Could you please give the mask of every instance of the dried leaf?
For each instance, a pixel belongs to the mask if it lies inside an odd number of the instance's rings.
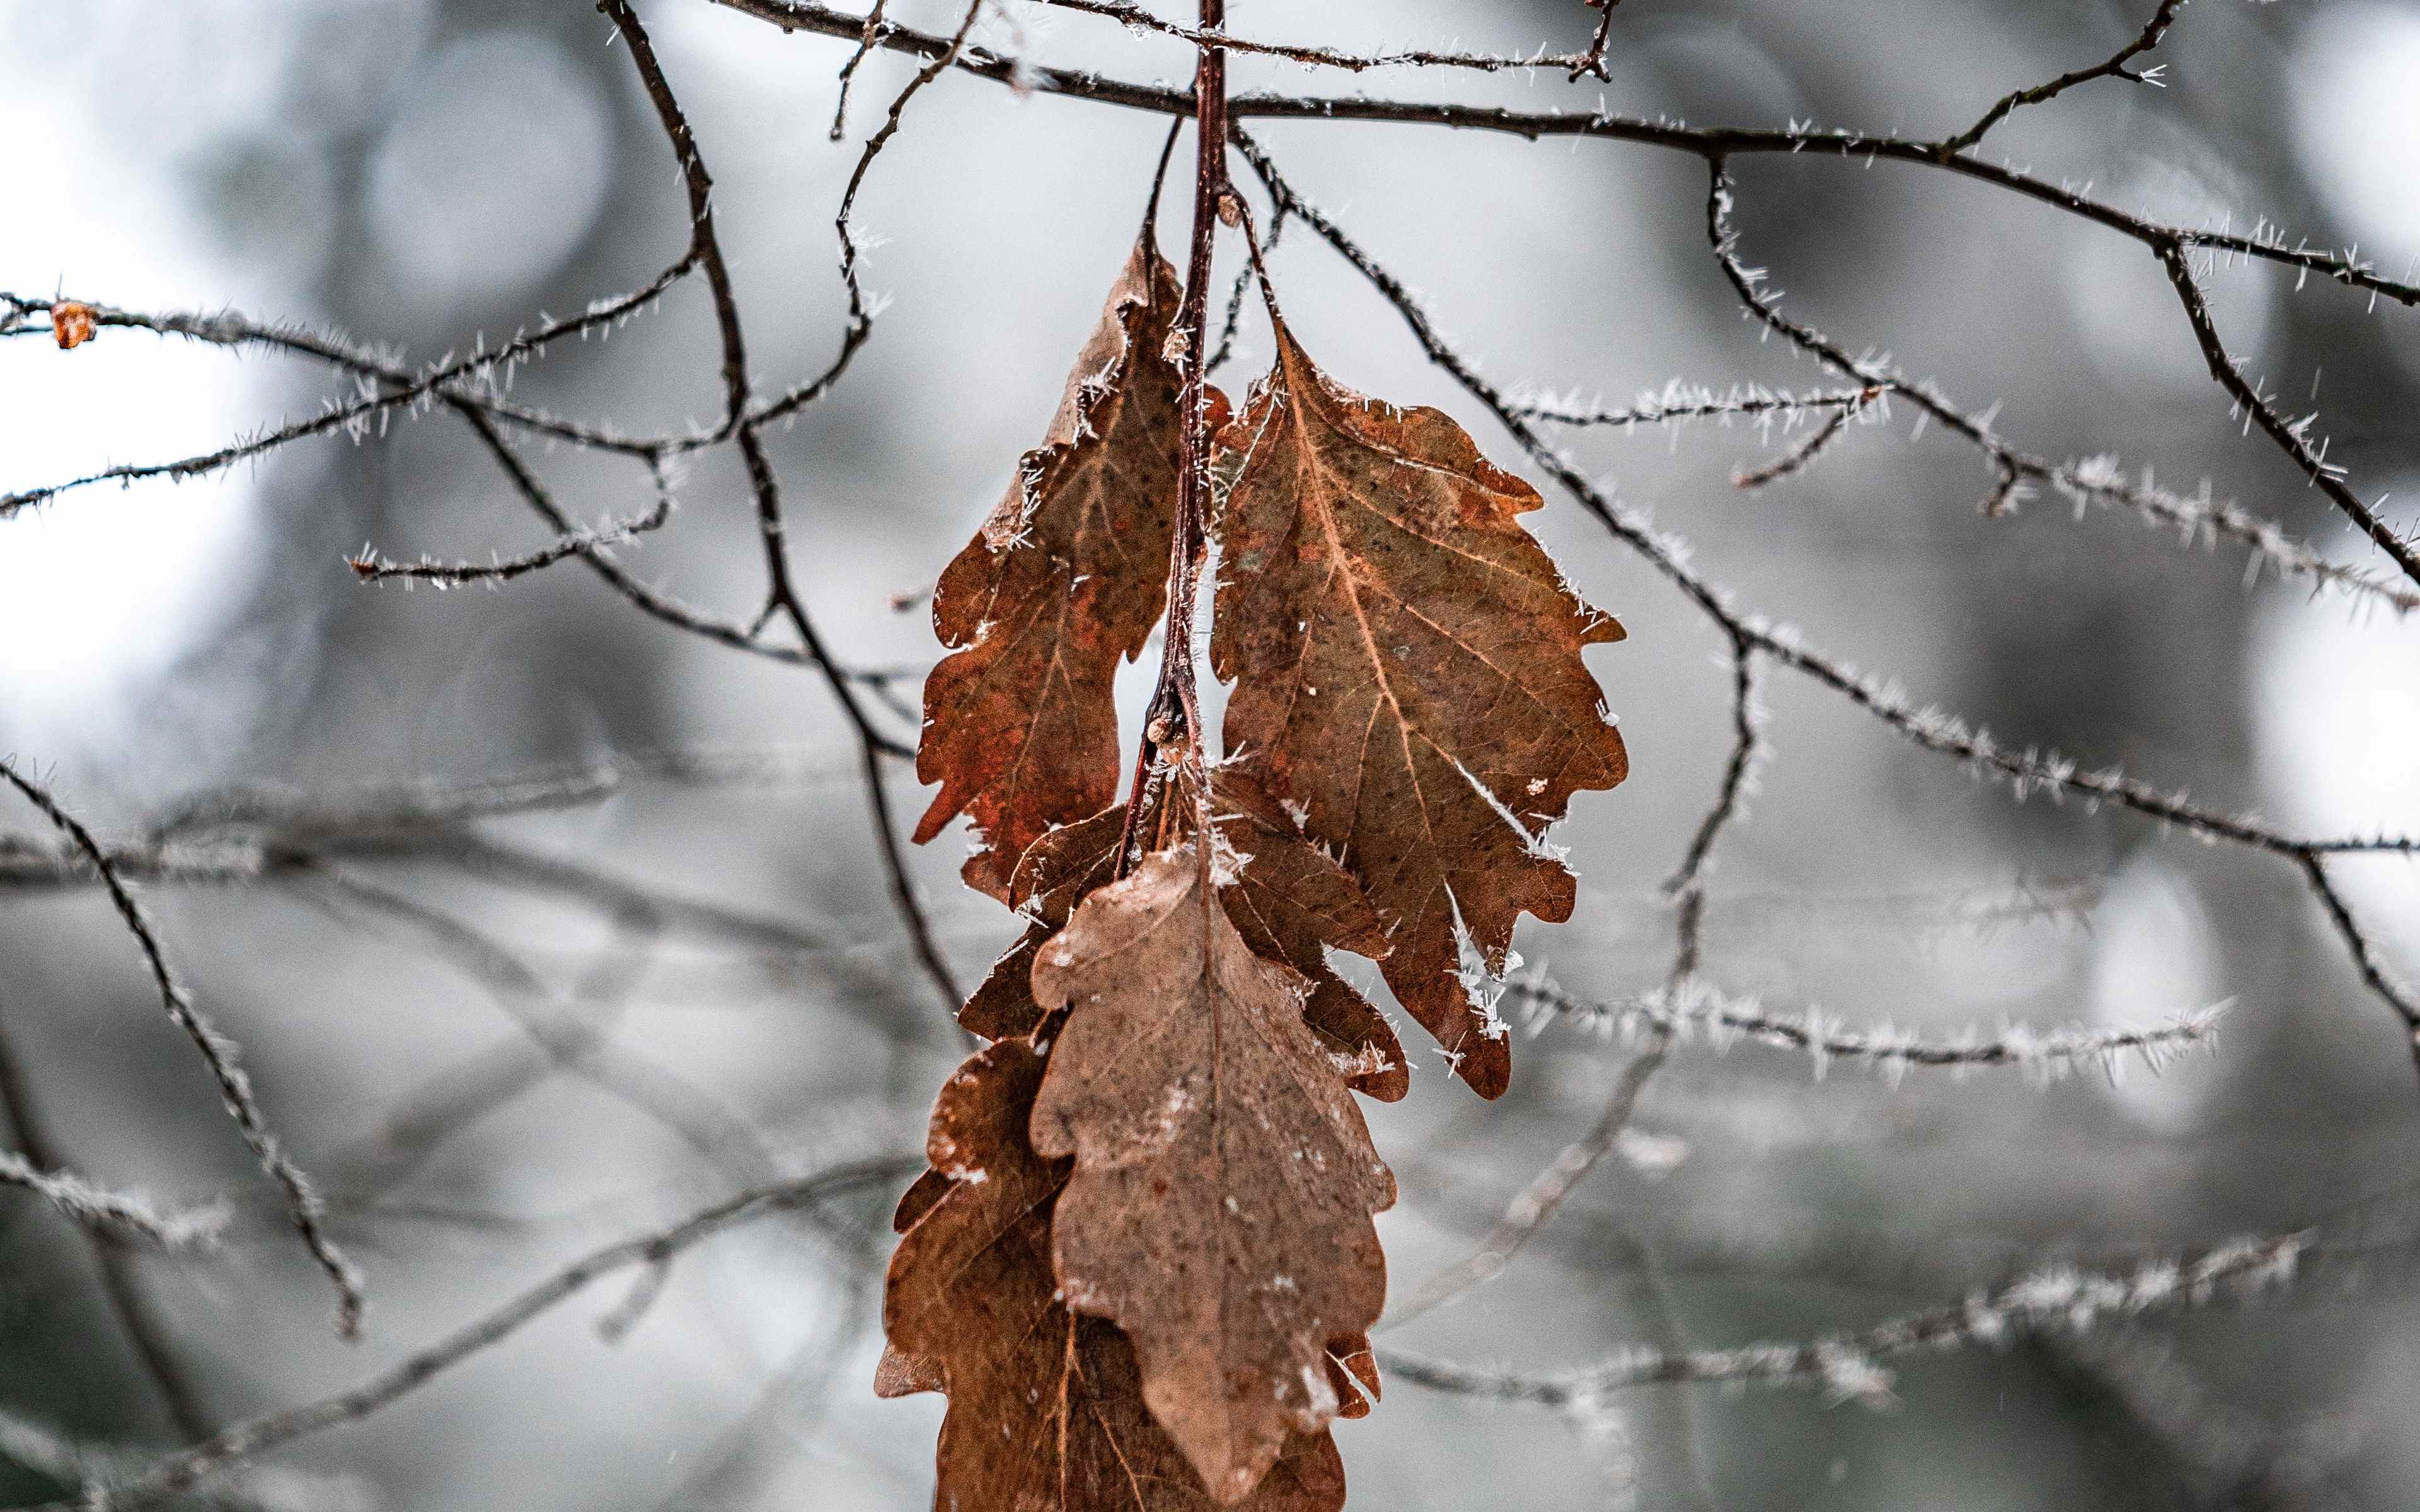
[[[970,815],[980,841],[964,872],[970,885],[1002,899],[1024,849],[1052,827],[1097,813],[1115,798],[1121,765],[1112,688],[1118,660],[1139,656],[1162,612],[1180,465],[1179,374],[1161,353],[1180,298],[1175,274],[1147,239],[1139,242],[1075,368],[1044,445],[1023,456],[1015,482],[978,534],[940,575],[932,612],[939,640],[954,649],[927,679],[918,777],[942,785],[914,834],[925,843],[961,812]]]
[[[1224,557],[1212,647],[1215,671],[1234,685],[1223,734],[1233,761],[1277,799],[1300,811],[1302,832],[1336,852],[1365,887],[1393,942],[1381,966],[1391,988],[1482,1096],[1498,1096],[1509,1081],[1510,1050],[1501,1026],[1459,980],[1459,929],[1499,972],[1521,912],[1560,922],[1574,907],[1575,878],[1541,840],[1578,790],[1610,788],[1626,775],[1626,755],[1580,654],[1583,646],[1621,639],[1619,624],[1581,603],[1517,517],[1542,502],[1530,486],[1487,463],[1453,419],[1432,409],[1396,409],[1339,386],[1320,373],[1280,320],[1277,363],[1220,438],[1235,475],[1216,524]]]
[[[1032,979],[1037,1002],[1070,1011],[1032,1116],[1032,1144],[1040,1155],[1076,1159],[1052,1225],[1054,1267],[1070,1307],[1114,1321],[1135,1347],[1145,1403],[1221,1503],[1249,1494],[1295,1434],[1318,1433],[1342,1408],[1330,1345],[1356,1351],[1383,1306],[1386,1270],[1372,1218],[1394,1201],[1394,1180],[1377,1157],[1351,1092],[1301,1016],[1303,978],[1254,955],[1210,893],[1208,867],[1189,849],[1148,856],[1129,878],[1094,893],[1041,953]]]
[[[55,342],[61,350],[71,349],[91,339],[96,334],[96,313],[91,306],[78,301],[63,301],[54,304],[51,311]]]
[[[928,1144],[935,1169],[910,1192],[920,1210],[891,1263],[884,1312],[889,1346],[876,1377],[885,1396],[935,1389],[952,1398],[937,1453],[936,1512],[1208,1512],[1214,1504],[1173,1443],[1145,1411],[1132,1349],[1110,1324],[1072,1313],[1057,1300],[1049,1253],[1052,1206],[1067,1178],[1068,1162],[1044,1162],[1027,1145],[1026,1124],[1044,1074],[1044,1057],[1029,1044],[1011,1041],[983,1051],[954,1076],[938,1102]],[[1328,1435],[1295,1435],[1245,1505],[1251,1512],[1338,1512],[1345,1501],[1342,1466]]]

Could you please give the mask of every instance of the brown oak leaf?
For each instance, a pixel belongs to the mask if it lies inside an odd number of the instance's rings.
[[[1059,1300],[1050,1259],[1051,1210],[1067,1179],[1069,1162],[1042,1160],[1029,1148],[1026,1127],[1046,1062],[1032,1045],[1011,1041],[981,1052],[954,1076],[938,1102],[927,1144],[934,1167],[903,1199],[898,1225],[907,1232],[891,1263],[885,1304],[886,1349],[876,1385],[885,1396],[928,1390],[947,1392],[951,1401],[937,1452],[936,1512],[1210,1512],[1215,1504],[1174,1444],[1145,1410],[1132,1348],[1109,1323],[1070,1312]],[[1343,1473],[1331,1438],[1320,1432],[1294,1435],[1244,1506],[1249,1512],[1338,1512],[1344,1503]]]
[[[1575,906],[1575,878],[1542,839],[1577,790],[1611,788],[1627,775],[1626,752],[1580,654],[1584,646],[1621,639],[1621,625],[1579,600],[1517,517],[1543,502],[1531,486],[1488,463],[1453,419],[1432,408],[1396,409],[1345,389],[1320,373],[1280,319],[1276,363],[1220,437],[1234,479],[1215,523],[1223,558],[1211,654],[1218,676],[1233,684],[1223,733],[1231,761],[1299,816],[1304,835],[1337,851],[1385,920],[1393,946],[1380,964],[1389,985],[1481,1096],[1499,1096],[1510,1079],[1510,1048],[1501,1025],[1472,1000],[1458,973],[1464,935],[1500,972],[1520,913],[1561,922]]]
[[[1163,609],[1180,466],[1179,372],[1162,352],[1180,298],[1175,273],[1147,239],[1140,241],[1111,292],[1101,321],[1080,354],[1044,444],[1023,456],[1015,480],[980,532],[940,575],[932,609],[938,637],[953,649],[927,679],[918,778],[942,785],[914,833],[923,844],[962,812],[970,816],[980,841],[963,872],[971,887],[1005,899],[1011,872],[1026,847],[1052,827],[1092,816],[1114,799],[1121,765],[1112,687],[1118,661],[1140,655]]]
[[[1318,1432],[1344,1408],[1336,1357],[1360,1350],[1384,1302],[1385,1266],[1372,1217],[1392,1204],[1396,1191],[1342,1075],[1301,1015],[1304,978],[1253,953],[1211,893],[1210,865],[1190,847],[1147,856],[1127,879],[1094,892],[1040,953],[1032,974],[1035,999],[1047,1010],[1067,1009],[1032,1118],[1032,1145],[1040,1155],[1076,1161],[1052,1224],[1054,1268],[1071,1308],[1113,1321],[1135,1348],[1144,1401],[1218,1500],[1232,1504],[1251,1493],[1295,1435]]]

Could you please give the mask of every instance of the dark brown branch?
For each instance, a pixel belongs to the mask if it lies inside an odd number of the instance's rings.
[[[849,98],[856,73],[872,51],[877,35],[884,24],[889,0],[872,0],[858,44],[838,72],[839,88],[828,139],[836,143],[844,140]]]
[[[1603,28],[1596,47],[1585,54],[1553,54],[1541,48],[1528,55],[1497,55],[1419,49],[1360,55],[1317,45],[1258,40],[1232,36],[1220,26],[1189,27],[1159,18],[1131,0],[1044,0],[1055,8],[1118,21],[1132,30],[1146,31],[1183,40],[1198,48],[1208,44],[1227,52],[1274,57],[1311,67],[1323,67],[1356,72],[1400,67],[1465,69],[1488,73],[1536,69],[1566,69],[1575,79],[1584,72],[1601,73]]]
[[[1602,9],[1604,13],[1598,22],[1588,50],[1574,65],[1568,76],[1574,82],[1584,76],[1592,76],[1601,81],[1610,81],[1604,62],[1620,0],[1589,0],[1590,4]]]
[[[1590,112],[1517,112],[1500,108],[1338,96],[1286,96],[1247,93],[1229,98],[1230,119],[1352,120],[1428,125],[1507,133],[1533,140],[1553,136],[1591,137],[1677,150],[1707,160],[1744,155],[1776,155],[1910,163],[1971,177],[2122,232],[2149,245],[2164,238],[2315,273],[2408,305],[2420,306],[2420,284],[2381,278],[2368,264],[2278,239],[2162,224],[2032,174],[1961,153],[1944,159],[1933,142],[1839,130],[1700,127]],[[1013,86],[1161,114],[1191,115],[1190,92],[1010,60],[970,47],[954,62],[960,70]],[[862,33],[862,18],[808,0],[715,0],[788,31],[805,31],[854,40]],[[927,57],[945,48],[945,39],[886,23],[876,45]]]
[[[2126,67],[2134,58],[2157,46],[2187,0],[2162,0],[2141,32],[2110,58],[2089,68],[2067,73],[2037,86],[2017,90],[2002,98],[1970,127],[1940,143],[1939,151],[1945,157],[1963,152],[1978,145],[1991,130],[2021,107],[2045,102],[2080,85],[2108,76],[2162,87],[2164,66],[2138,72]]]
[[[820,671],[860,739],[865,790],[880,855],[895,904],[923,968],[953,1013],[963,995],[935,940],[907,867],[884,779],[881,761],[895,747],[872,720],[855,687],[829,652],[795,588],[791,574],[779,482],[757,427],[748,413],[749,383],[744,336],[736,297],[712,221],[711,179],[683,113],[628,0],[599,0],[628,47],[644,85],[679,162],[695,228],[697,255],[711,292],[722,347],[726,414],[724,425],[739,450],[754,498],[771,602],[779,606],[809,658]],[[937,66],[920,73],[910,92],[947,67],[977,10],[970,5],[967,23]],[[905,93],[860,165],[860,175],[878,145],[896,125]],[[866,317],[852,277],[852,331]],[[856,347],[845,342],[842,363]]]
[[[2343,470],[2325,461],[2324,445],[2314,446],[2306,434],[2316,415],[2290,422],[2242,376],[2240,363],[2227,349],[2190,266],[2184,242],[2168,239],[2153,246],[2179,297],[2213,379],[2228,393],[2238,408],[2288,456],[2304,475],[2414,581],[2420,581],[2420,550],[2397,532],[2345,483]]]

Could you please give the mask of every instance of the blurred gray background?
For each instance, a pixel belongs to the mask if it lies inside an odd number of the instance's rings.
[[[574,563],[501,589],[442,594],[357,585],[341,558],[366,541],[393,555],[482,559],[544,539],[457,419],[397,418],[203,480],[74,493],[0,528],[0,745],[119,833],[234,786],[313,793],[473,782],[690,749],[779,751],[779,780],[634,783],[609,799],[254,885],[147,894],[198,998],[244,1044],[272,1118],[334,1197],[375,1310],[357,1346],[333,1338],[329,1302],[95,892],[23,887],[0,896],[0,1040],[16,1119],[85,1174],[167,1198],[237,1202],[228,1242],[207,1255],[99,1248],[23,1194],[0,1190],[0,1412],[95,1445],[156,1445],[335,1390],[578,1254],[765,1175],[919,1149],[923,1111],[960,1049],[887,907],[852,745],[814,675],[708,646],[641,617]],[[1357,1506],[2007,1508],[2420,1505],[2420,1322],[2405,1265],[2420,1147],[2411,1058],[2288,866],[2073,804],[2013,801],[1802,681],[1770,677],[1771,757],[1711,876],[1707,969],[1782,1009],[1820,1005],[1855,1026],[2117,1025],[2233,1002],[2216,1051],[2159,1078],[1813,1077],[1803,1056],[1684,1046],[1641,1106],[1634,1160],[1610,1162],[1503,1277],[1388,1341],[1464,1361],[1576,1366],[1635,1339],[1703,1347],[1852,1327],[1962,1294],[2044,1258],[2106,1262],[2325,1221],[2343,1258],[2289,1298],[2092,1340],[1908,1363],[1895,1412],[1833,1404],[1821,1393],[1637,1392],[1577,1423],[1408,1386],[1339,1427]],[[425,361],[642,284],[678,253],[686,210],[668,148],[603,18],[573,0],[0,0],[0,288],[332,326]],[[1812,469],[1743,493],[1730,477],[1797,439],[1744,425],[1573,433],[1586,466],[1694,546],[1708,572],[1819,644],[1986,725],[2294,828],[2420,829],[2420,627],[2296,584],[2246,583],[2242,554],[2041,500],[1986,519],[1978,456],[1937,427],[1857,425]],[[1165,123],[1154,116],[949,76],[919,97],[861,201],[867,279],[891,302],[845,386],[773,438],[807,601],[853,664],[919,669],[938,654],[922,609],[897,610],[956,550],[1035,442],[1126,249]],[[903,1509],[925,1505],[940,1398],[871,1396],[889,1194],[764,1224],[688,1255],[626,1337],[597,1334],[622,1284],[583,1298],[368,1422],[321,1436],[277,1493],[298,1505]],[[1882,350],[2054,458],[2109,453],[2189,490],[2200,478],[2348,561],[2367,559],[2210,381],[2164,278],[2139,245],[1938,172],[1807,157],[1738,164],[1745,256],[1849,347]],[[1340,122],[1254,129],[1297,185],[1430,299],[1437,319],[1495,380],[1620,404],[1669,379],[1824,386],[1828,375],[1756,338],[1703,241],[1703,170],[1693,159],[1607,144]],[[2102,82],[2019,115],[1992,150],[2150,213],[2248,230],[2258,216],[2402,271],[2420,256],[2420,5],[2203,0],[2153,59],[2164,89]],[[1397,71],[1322,76],[1252,58],[1236,83],[1927,135],[1962,127],[2008,90],[2105,57],[2148,7],[2046,0],[1630,1],[1617,13],[1610,84]],[[1635,761],[1610,795],[1583,795],[1559,835],[1582,876],[1568,925],[1526,925],[1521,949],[1589,996],[1611,997],[1662,979],[1671,936],[1658,883],[1714,794],[1729,745],[1727,649],[1704,620],[1567,501],[1529,517],[1573,580],[1629,640],[1590,652]],[[825,140],[846,43],[785,36],[705,0],[643,8],[717,181],[754,362],[768,390],[827,363],[842,326],[831,219],[842,183],[911,66],[878,54],[858,84],[850,143]],[[116,331],[75,352],[0,343],[0,490],[168,459],[351,393],[323,369]],[[1415,1093],[1371,1110],[1405,1198],[1381,1228],[1400,1291],[1464,1253],[1595,1110],[1627,1053],[1570,1025],[1544,1024],[1517,1051],[1514,1091],[1482,1107],[1409,1026]],[[2366,498],[2420,490],[2420,316],[2270,268],[2213,274],[2217,316],[2282,403],[2310,408]],[[703,288],[689,283],[610,338],[568,345],[521,371],[516,397],[636,431],[677,430],[716,411],[718,354]],[[1290,321],[1342,381],[1398,402],[1441,404],[1509,467],[1517,448],[1423,359],[1398,317],[1299,226],[1273,260]],[[1238,33],[1357,48],[1584,43],[1596,16],[1575,0],[1233,0]],[[761,593],[761,563],[737,467],[700,461],[672,526],[622,558],[646,579],[744,618]],[[1185,49],[1080,15],[1017,3],[977,34],[989,47],[1130,79],[1182,81]],[[912,857],[944,944],[970,982],[1015,932],[1001,909],[957,887],[955,833]],[[2346,862],[2345,888],[2390,961],[2420,972],[2420,881],[2402,859]],[[566,505],[590,519],[643,508],[645,478],[610,457],[526,449]],[[484,1114],[403,1150],[396,1121],[470,1074],[520,1079]],[[0,1456],[0,1505],[61,1494]],[[961,8],[897,0],[894,20],[946,32]],[[677,1088],[680,1117],[625,1094],[630,1078]],[[1265,324],[1221,377],[1232,390],[1260,370]]]

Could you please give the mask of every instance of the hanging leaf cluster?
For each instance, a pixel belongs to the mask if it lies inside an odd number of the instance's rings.
[[[1329,1424],[1369,1412],[1380,1391],[1368,1337],[1387,1293],[1374,1218],[1396,1196],[1355,1099],[1405,1096],[1411,1066],[1386,1016],[1330,964],[1335,951],[1366,957],[1462,1080],[1487,1098],[1508,1086],[1510,1039],[1468,984],[1466,951],[1500,973],[1518,917],[1569,918],[1575,879],[1544,837],[1577,793],[1621,782],[1626,756],[1581,652],[1622,631],[1574,594],[1518,517],[1541,503],[1530,486],[1488,463],[1450,416],[1370,400],[1322,374],[1270,302],[1277,360],[1235,410],[1206,386],[1188,417],[1184,289],[1147,231],[1118,277],[1042,446],[1025,455],[1003,500],[939,580],[933,617],[949,653],[928,680],[919,776],[940,786],[916,838],[971,820],[967,882],[1018,910],[1025,931],[960,1011],[961,1025],[988,1042],[943,1088],[930,1125],[927,1171],[899,1203],[878,1391],[947,1393],[936,1507],[1037,1512],[1226,1507],[1334,1512],[1345,1491]],[[1128,793],[1112,687],[1202,568],[1216,548],[1209,664],[1230,689],[1218,761],[1184,702],[1156,699]],[[1163,656],[1190,656],[1194,625],[1169,624]],[[1186,540],[1187,499],[1201,499],[1202,540]],[[1202,467],[1187,495],[1188,419]]]

